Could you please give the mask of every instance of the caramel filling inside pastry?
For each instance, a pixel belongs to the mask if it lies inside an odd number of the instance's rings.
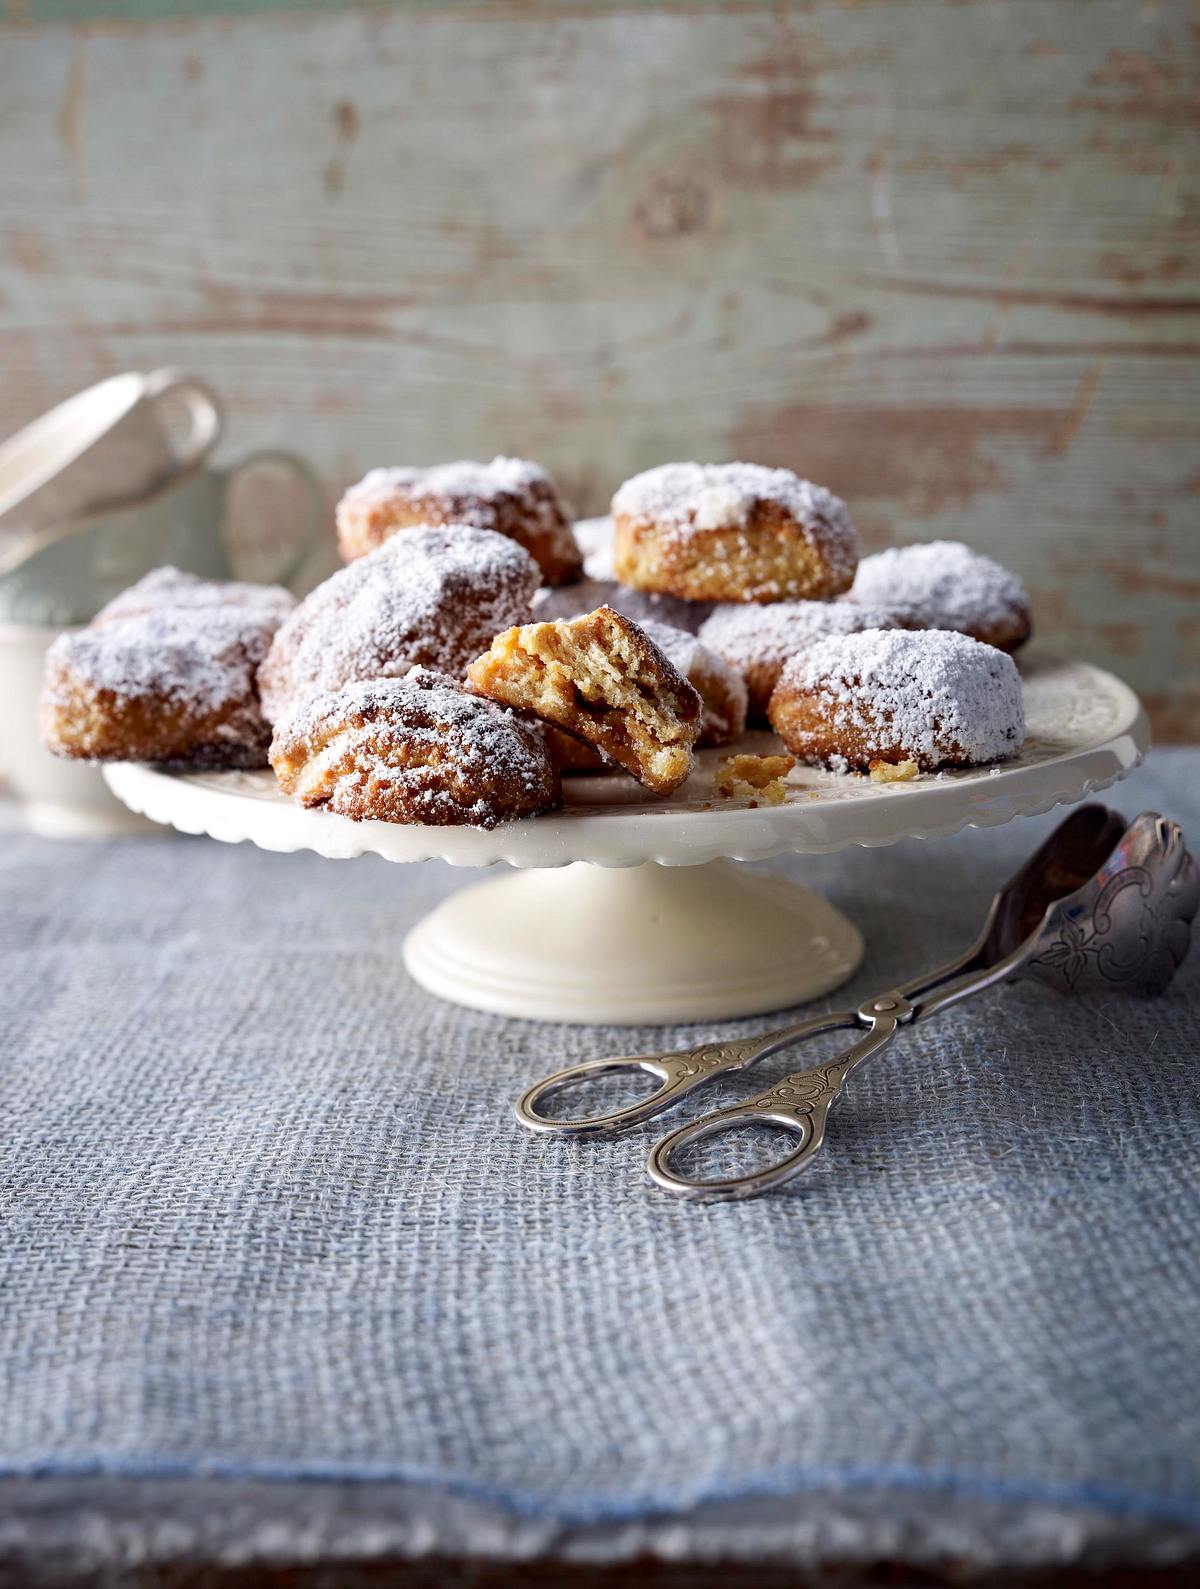
[[[636,625],[604,606],[580,619],[512,628],[496,638],[490,651],[470,666],[467,679],[474,689],[517,709],[528,711],[598,748],[657,793],[670,794],[690,773],[702,709],[698,694]]]

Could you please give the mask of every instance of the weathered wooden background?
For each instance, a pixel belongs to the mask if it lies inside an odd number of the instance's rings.
[[[150,0],[0,0],[0,432],[92,379],[122,367],[180,363],[212,379],[229,402],[228,452],[274,441],[305,451],[335,489],[373,463],[519,451],[545,460],[589,511],[631,470],[673,457],[741,457],[790,465],[846,495],[871,543],[954,535],[1002,556],[1031,583],[1041,632],[1063,648],[1113,665],[1147,696],[1163,738],[1200,732],[1200,142],[1200,11],[1169,0],[1010,0],[608,7],[574,4],[301,6]]]

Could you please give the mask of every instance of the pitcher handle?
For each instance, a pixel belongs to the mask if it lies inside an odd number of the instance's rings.
[[[278,566],[258,573],[256,577],[267,583],[290,584],[317,544],[326,517],[326,499],[323,485],[315,470],[303,459],[285,449],[265,448],[250,453],[234,464],[226,472],[227,483],[242,474],[258,468],[268,467],[289,472],[300,480],[306,491],[307,502],[306,519],[299,542],[281,550],[281,559]],[[235,573],[234,560],[231,555],[230,561]]]
[[[185,470],[201,460],[215,444],[223,427],[223,412],[218,397],[203,381],[170,368],[161,368],[146,376],[145,395],[149,401],[156,404],[166,399],[177,398],[184,404],[189,418],[189,430],[178,456],[179,471]]]

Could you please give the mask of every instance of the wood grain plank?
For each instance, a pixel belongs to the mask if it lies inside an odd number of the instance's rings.
[[[1133,10],[1121,0],[809,5],[801,6],[406,8],[194,18],[172,0],[170,21],[137,22],[137,5],[104,6],[105,22],[0,28],[0,432],[82,384],[126,365],[184,363],[215,383],[229,403],[228,454],[280,442],[309,453],[335,489],[373,463],[519,451],[543,458],[589,511],[631,470],[667,458],[744,456],[791,465],[845,493],[872,544],[947,534],[998,552],[1030,581],[1045,637],[1115,667],[1151,700],[1160,729],[1178,738],[1200,733],[1200,158],[1195,11],[1181,0]],[[73,9],[25,0],[35,23]]]

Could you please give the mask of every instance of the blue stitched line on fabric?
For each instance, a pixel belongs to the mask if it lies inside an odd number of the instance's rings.
[[[412,1467],[332,1463],[292,1464],[204,1462],[132,1457],[111,1462],[95,1458],[62,1456],[40,1462],[0,1465],[0,1478],[41,1478],[117,1477],[131,1479],[209,1479],[290,1483],[406,1483],[496,1505],[524,1518],[582,1526],[636,1521],[719,1503],[839,1489],[886,1490],[953,1494],[975,1500],[1070,1507],[1101,1511],[1118,1517],[1200,1525],[1200,1500],[1139,1494],[1103,1485],[1034,1483],[937,1471],[871,1465],[787,1470],[755,1476],[737,1485],[700,1486],[688,1499],[652,1491],[618,1501],[599,1496],[558,1504],[541,1497]]]

